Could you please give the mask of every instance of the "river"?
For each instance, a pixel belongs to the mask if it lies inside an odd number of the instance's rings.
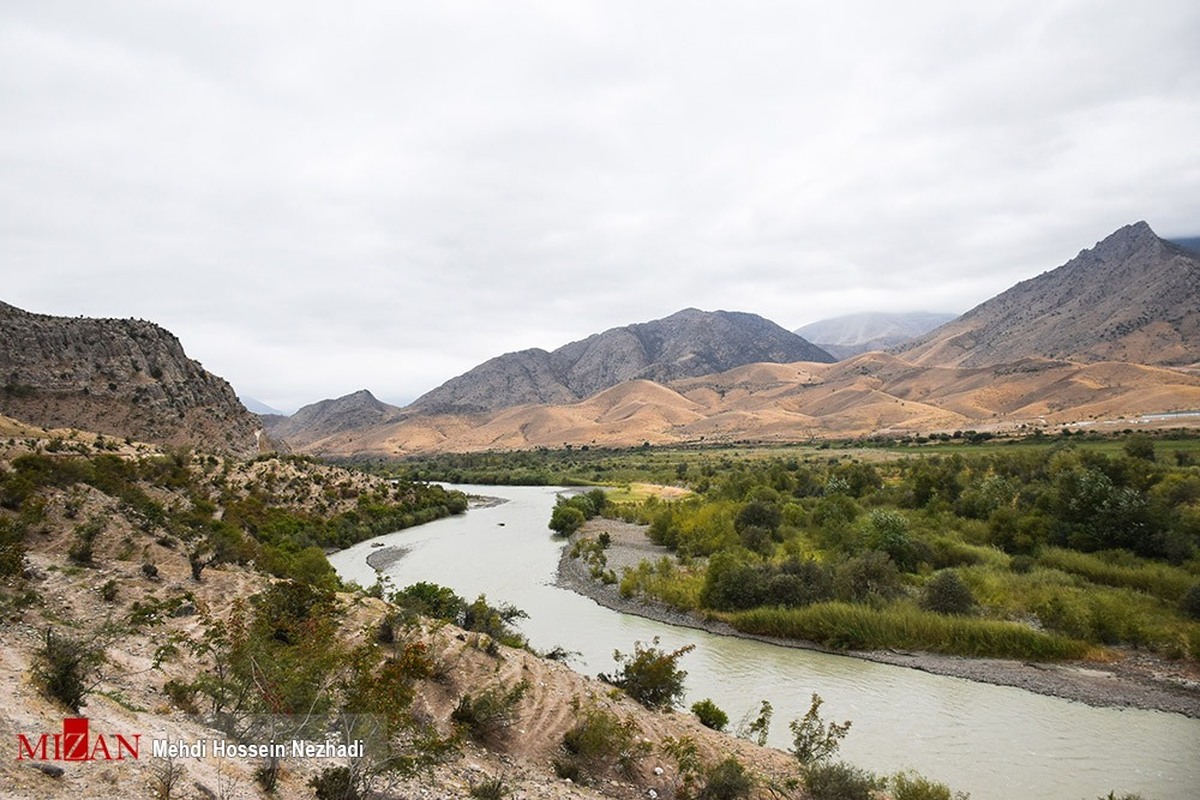
[[[588,675],[614,670],[613,651],[631,652],[635,641],[647,642],[658,636],[665,648],[697,645],[679,664],[687,673],[687,705],[706,696],[728,713],[733,724],[768,699],[775,709],[769,744],[786,750],[790,745],[788,722],[806,712],[812,692],[822,695],[824,719],[854,723],[839,753],[844,760],[884,775],[911,768],[982,800],[1017,798],[1063,798],[1085,800],[1136,792],[1148,800],[1194,800],[1200,796],[1200,721],[1165,712],[1097,708],[1016,689],[934,675],[910,669],[711,634],[614,612],[553,584],[562,542],[553,538],[547,524],[558,488],[461,486],[468,493],[504,498],[504,503],[380,537],[329,556],[340,577],[369,586],[377,576],[365,560],[381,543],[407,549],[406,555],[384,571],[396,588],[424,580],[448,586],[470,600],[483,593],[493,605],[510,602],[530,615],[519,625],[533,647],[545,651],[557,646],[579,653],[570,666]]]

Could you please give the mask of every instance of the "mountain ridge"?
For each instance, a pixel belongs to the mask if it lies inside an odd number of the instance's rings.
[[[1025,358],[1060,358],[1083,362],[1121,361],[1162,366],[1185,366],[1200,362],[1200,255],[1158,237],[1145,221],[1123,227],[1059,267],[1023,281],[916,340],[891,351],[916,364],[972,367],[1018,361]]]
[[[242,405],[229,383],[204,369],[200,363],[188,357],[177,337],[157,324],[140,320],[56,316],[32,313],[0,301],[0,374],[5,382],[0,392],[0,413],[43,427],[79,428],[119,437],[130,437],[149,442],[253,456],[263,446],[261,422]]]
[[[689,307],[662,319],[616,327],[564,345],[551,352],[536,348],[500,355],[424,394],[404,410],[409,414],[482,413],[532,403],[573,403],[625,381],[639,379],[661,382],[719,371],[743,364],[764,361],[780,363],[804,360],[830,363],[834,357],[802,338],[757,315],[741,312],[717,311],[710,313]]]

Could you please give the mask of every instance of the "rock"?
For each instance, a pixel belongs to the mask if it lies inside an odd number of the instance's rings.
[[[257,454],[261,423],[243,406],[229,384],[186,356],[177,337],[154,323],[131,319],[69,318],[30,313],[0,301],[0,370],[7,390],[0,393],[0,413],[43,427],[73,427],[113,436],[163,444],[223,450],[245,456]]]

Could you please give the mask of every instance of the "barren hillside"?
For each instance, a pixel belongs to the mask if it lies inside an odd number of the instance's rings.
[[[25,742],[24,758],[0,762],[6,798],[201,798],[312,797],[314,780],[332,778],[342,766],[371,777],[372,797],[464,797],[491,780],[514,796],[551,800],[674,796],[687,779],[701,786],[705,769],[735,754],[758,783],[757,797],[793,781],[797,771],[791,756],[708,730],[690,714],[650,712],[601,683],[525,651],[496,644],[488,635],[401,615],[395,607],[361,592],[336,594],[322,617],[304,621],[306,602],[320,602],[321,594],[235,563],[213,563],[195,578],[186,535],[147,518],[130,489],[111,494],[91,483],[55,479],[33,493],[37,515],[0,508],[4,533],[20,530],[21,569],[7,572],[0,587],[0,689],[7,698],[0,715],[0,730],[9,742]],[[257,679],[243,686],[277,703],[316,687],[339,698],[372,697],[390,680],[387,698],[363,707],[372,716],[403,713],[398,755],[429,760],[416,774],[361,772],[378,757],[282,757],[273,794],[263,790],[264,757],[210,753],[154,754],[155,744],[232,741],[227,723],[242,718],[232,700],[242,651],[257,638],[275,654],[274,663],[248,667]],[[333,512],[394,489],[384,481],[291,458],[236,462],[200,456],[180,471],[139,485],[138,490],[172,512],[202,511],[198,487],[222,485],[236,499],[270,484],[283,509]],[[80,431],[45,431],[0,418],[9,443],[0,450],[0,471],[27,470],[55,436],[72,442],[71,463],[113,464],[102,459],[161,459],[156,450],[141,444],[114,451]],[[42,680],[56,669],[49,643],[77,645],[102,658],[88,663],[79,713],[52,699]],[[64,730],[64,717],[87,716],[92,743],[136,743],[113,761],[94,749],[95,760],[79,762],[53,758],[54,735]],[[451,718],[462,701],[523,687],[509,714],[493,726],[464,729]],[[629,753],[594,744],[579,752],[564,750],[564,735],[589,720],[615,725],[613,736],[627,737]],[[694,743],[694,767],[670,754],[670,741]],[[256,628],[274,602],[294,608],[268,628]],[[18,488],[6,477],[2,485],[6,505]],[[575,782],[559,776],[569,763],[577,771]],[[295,684],[277,682],[293,674],[311,677]],[[212,714],[217,698],[223,698],[224,716]],[[335,492],[308,491],[306,487],[335,487]],[[37,751],[45,733],[46,760]]]

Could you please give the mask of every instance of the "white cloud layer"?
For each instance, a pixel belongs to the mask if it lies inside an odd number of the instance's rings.
[[[538,346],[548,349],[613,326],[660,317],[687,306],[757,312],[789,328],[836,314],[875,309],[964,311],[1006,287],[1061,263],[1122,225],[1145,219],[1163,236],[1200,235],[1200,6],[1191,0],[1016,2],[508,2],[117,2],[45,0],[0,8],[0,260],[6,301],[35,312],[152,318],[178,334],[189,353],[249,395],[286,409],[365,387],[400,403],[503,351]]]

